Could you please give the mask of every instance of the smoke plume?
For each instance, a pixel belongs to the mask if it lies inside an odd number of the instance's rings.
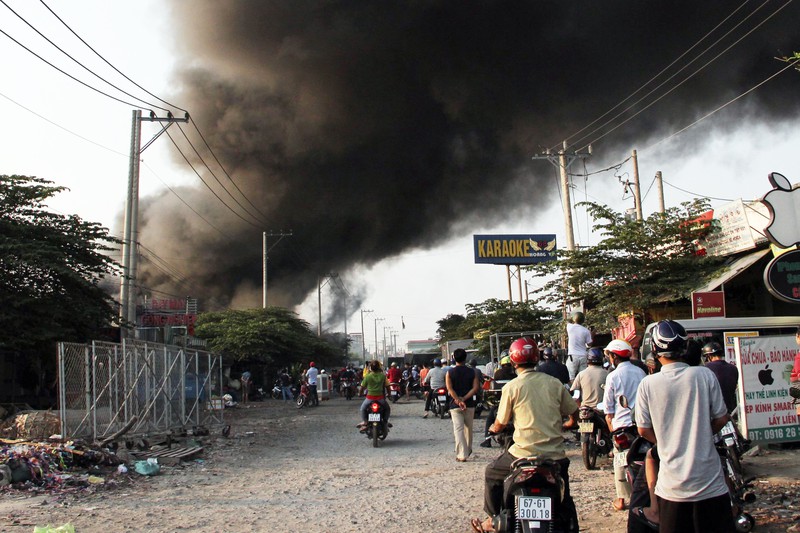
[[[195,296],[215,306],[259,306],[261,299],[261,233],[293,230],[290,238],[268,237],[270,304],[296,305],[317,287],[320,277],[359,265],[368,266],[411,249],[436,246],[465,224],[498,222],[510,209],[558,201],[551,166],[543,162],[532,164],[531,156],[566,139],[576,149],[595,139],[593,164],[620,160],[620,152],[680,128],[766,78],[782,66],[774,57],[792,54],[799,7],[792,4],[735,44],[781,5],[735,7],[731,2],[662,1],[652,2],[477,1],[226,1],[173,1],[173,22],[182,63],[178,97],[243,193],[235,203],[206,172],[204,177],[236,214],[201,185],[178,192],[208,223],[169,194],[142,200],[142,242],[164,257],[183,258],[182,278],[190,280]],[[784,119],[797,108],[797,73],[790,70],[748,96],[746,109],[761,120]],[[182,294],[173,277],[146,260],[141,266],[143,285]],[[571,136],[644,85],[644,89],[580,135]],[[720,23],[720,28],[653,81],[655,76]],[[623,114],[610,125],[593,130],[618,113]],[[676,86],[672,92],[646,109],[657,96]]]

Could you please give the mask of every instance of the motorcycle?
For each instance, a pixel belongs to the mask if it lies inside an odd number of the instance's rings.
[[[619,453],[614,453],[614,466],[622,467],[627,472],[628,463],[627,454],[631,447],[635,439],[639,437],[636,425],[617,428],[611,434],[614,450]]]
[[[560,464],[556,461],[534,457],[517,458],[511,465],[511,471],[503,483],[503,497],[499,513],[492,518],[493,529],[499,533],[521,532],[526,533],[570,533],[579,531],[577,515],[572,498],[564,499],[564,481],[562,477]],[[494,440],[503,448],[507,448],[512,443],[513,427],[509,426],[501,433],[493,435]]]
[[[379,402],[373,401],[368,407],[368,419],[367,426],[360,431],[366,434],[367,438],[371,440],[374,447],[378,447],[378,442],[385,439],[388,435],[389,429],[391,426],[388,421],[387,408]]]
[[[301,383],[298,393],[296,395],[296,404],[298,409],[303,408],[307,404],[308,400],[309,391],[307,383],[305,381]]]
[[[431,407],[434,416],[438,416],[443,420],[449,413],[449,406],[450,400],[446,388],[442,387],[432,391],[433,396],[433,400]]]
[[[400,390],[400,384],[396,382],[390,382],[389,387],[389,399],[392,403],[396,403],[399,399],[401,395]]]
[[[340,390],[342,395],[346,397],[347,400],[351,400],[355,393],[355,385],[353,381],[348,379],[343,379],[340,384]]]
[[[583,463],[587,470],[591,470],[596,469],[597,456],[606,456],[611,452],[612,446],[612,440],[608,427],[604,418],[595,408],[587,406],[581,406],[579,411],[578,420],[578,431],[580,435]]]
[[[424,393],[419,378],[413,379],[408,382],[406,389],[410,397],[412,395],[419,399],[424,399]]]
[[[755,527],[755,519],[748,513],[744,511],[744,504],[755,502],[756,496],[752,489],[752,484],[754,477],[744,478],[740,460],[743,445],[737,434],[732,421],[728,421],[724,427],[715,435],[715,446],[722,462],[734,514],[734,522],[737,532],[747,533]]]
[[[281,399],[283,395],[282,391],[282,387],[280,379],[277,379],[275,382],[273,387],[271,391],[271,397],[274,399]]]

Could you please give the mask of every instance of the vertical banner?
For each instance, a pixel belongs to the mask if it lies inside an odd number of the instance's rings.
[[[731,364],[737,364],[735,349],[735,339],[739,337],[755,337],[759,336],[758,331],[740,331],[736,332],[724,332],[725,361]]]
[[[788,392],[790,375],[797,347],[794,336],[771,336],[767,337],[736,337],[734,346],[740,374],[739,387],[740,413],[744,413],[739,422],[743,422],[742,430],[750,440],[762,443],[771,443],[800,441],[800,428],[795,410]]]

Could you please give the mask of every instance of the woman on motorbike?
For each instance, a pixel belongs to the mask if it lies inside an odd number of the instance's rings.
[[[365,375],[361,383],[361,388],[367,390],[367,395],[360,408],[362,421],[357,427],[362,430],[367,426],[368,412],[369,407],[373,402],[377,402],[381,404],[385,410],[385,419],[388,420],[390,415],[390,408],[388,403],[385,399],[389,388],[389,381],[387,377],[381,370],[381,364],[377,359],[370,362],[369,368],[370,372]]]

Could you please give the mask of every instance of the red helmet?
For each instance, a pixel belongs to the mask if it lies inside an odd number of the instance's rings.
[[[515,364],[529,364],[536,363],[539,358],[539,351],[535,340],[530,337],[521,337],[512,343],[509,349],[509,354],[511,362]]]
[[[315,363],[314,362],[310,362],[309,365],[309,367],[315,367]]]

